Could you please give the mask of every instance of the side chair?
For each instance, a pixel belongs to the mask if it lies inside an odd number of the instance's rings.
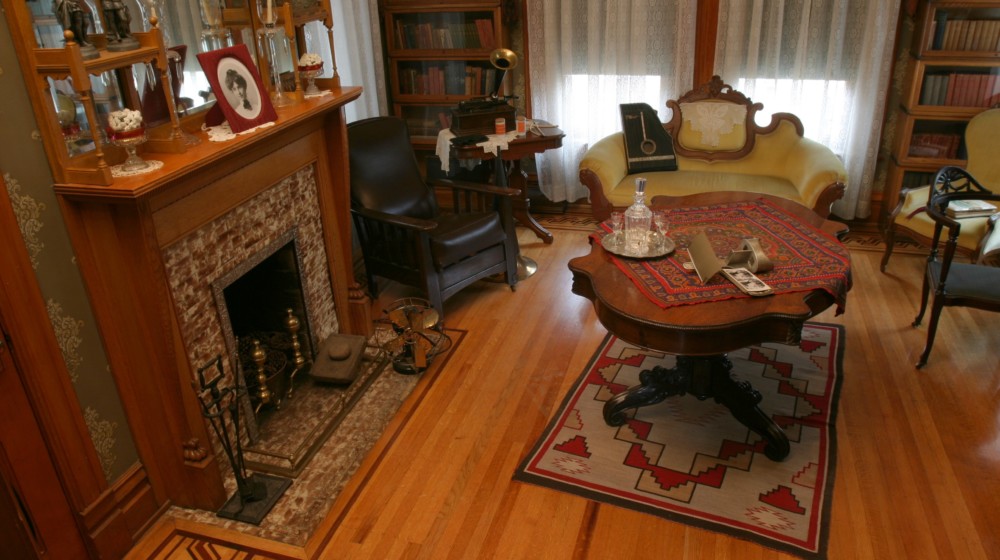
[[[413,150],[405,121],[397,117],[375,117],[350,123],[347,128],[350,176],[351,210],[356,234],[362,249],[369,290],[374,297],[378,295],[377,276],[420,289],[443,319],[443,302],[458,291],[483,278],[502,276],[513,292],[516,285],[518,248],[513,219],[511,197],[519,194],[519,190],[485,184],[439,179],[425,182]],[[440,208],[434,188],[449,191],[450,208]]]
[[[996,151],[996,131],[1000,129],[1000,107],[981,112],[973,117],[966,126],[964,137],[967,155],[966,169],[978,182],[994,192],[1000,192],[1000,160]],[[879,269],[884,273],[890,259],[897,234],[901,234],[925,246],[929,244],[935,225],[924,209],[929,196],[930,185],[901,190],[898,204],[890,214],[883,232],[885,248]],[[977,263],[989,248],[985,245],[1000,243],[1000,236],[992,234],[993,223],[984,218],[969,218],[964,221],[960,237],[957,242],[956,252]]]
[[[1000,207],[1000,192],[991,192],[983,186],[966,170],[956,167],[944,167],[936,175],[930,189],[926,212],[934,224],[934,228],[923,283],[920,309],[913,323],[914,327],[919,326],[927,309],[928,301],[933,290],[926,344],[917,364],[917,369],[926,365],[934,340],[941,311],[945,306],[961,306],[990,311],[1000,311],[1000,268],[973,263],[955,262],[959,239],[966,219],[948,216],[947,207],[954,200],[981,200],[990,202]],[[945,231],[947,235],[942,255],[940,249]]]

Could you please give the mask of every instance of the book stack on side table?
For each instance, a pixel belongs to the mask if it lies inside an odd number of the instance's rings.
[[[989,216],[998,212],[998,208],[993,204],[980,200],[952,200],[946,210],[946,214],[953,218],[965,218]]]

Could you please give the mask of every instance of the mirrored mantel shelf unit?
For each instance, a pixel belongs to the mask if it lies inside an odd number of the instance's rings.
[[[182,152],[173,153],[165,152],[149,156],[165,163],[161,168],[139,175],[116,177],[109,185],[95,185],[79,182],[56,183],[56,193],[64,196],[106,199],[129,199],[140,198],[160,190],[161,186],[178,181],[188,175],[196,173],[202,178],[218,178],[223,169],[217,166],[219,161],[232,155],[249,151],[253,152],[270,151],[266,146],[273,143],[278,146],[291,134],[290,129],[323,127],[328,112],[358,98],[362,92],[360,87],[345,86],[330,89],[331,95],[306,99],[287,106],[274,108],[279,118],[274,124],[262,127],[229,140],[218,142],[209,141],[205,132],[197,133],[204,137],[204,141],[188,147]],[[192,121],[198,129],[203,121],[204,112]]]
[[[1,0],[7,15],[11,32],[55,181],[60,184],[111,185],[120,179],[112,176],[111,166],[125,159],[125,150],[110,143],[104,133],[109,112],[122,108],[145,110],[150,88],[166,109],[156,122],[146,122],[148,139],[140,151],[159,154],[181,154],[190,147],[184,132],[198,129],[210,104],[211,92],[203,90],[201,102],[181,103],[175,97],[177,78],[170,78],[170,61],[179,55],[164,43],[167,37],[185,37],[183,74],[195,82],[201,73],[195,54],[205,47],[199,46],[196,31],[176,29],[167,18],[131,16],[131,34],[139,45],[129,50],[109,49],[106,35],[101,32],[102,0],[73,0],[91,13],[94,22],[87,37],[84,53],[77,41],[62,40],[65,35],[49,1]],[[314,21],[325,27],[330,52],[333,57],[332,20],[325,3],[320,0],[274,0],[277,27],[289,38],[290,49],[279,71],[291,78],[294,99],[301,100],[302,86],[296,62],[299,53],[308,48],[306,25]],[[189,0],[196,18],[202,4],[222,6],[223,24],[231,27],[238,42],[246,42],[256,61],[263,59],[255,33],[262,25],[255,9],[242,0]],[[333,76],[316,80],[322,88],[340,87],[335,61],[329,70]],[[268,64],[259,64],[265,83],[269,83]],[[145,1],[143,11],[156,2]]]

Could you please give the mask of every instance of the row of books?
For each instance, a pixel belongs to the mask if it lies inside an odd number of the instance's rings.
[[[908,155],[911,157],[922,157],[942,159],[957,159],[962,139],[961,134],[951,133],[913,133],[911,137]]]
[[[948,20],[946,11],[938,11],[931,48],[935,50],[960,51],[1000,51],[1000,20],[982,20],[964,19]]]
[[[952,73],[948,74],[925,74],[920,96],[920,105],[960,106],[969,107],[989,107],[1000,101],[1000,77],[995,74],[979,74]]]
[[[435,26],[430,23],[408,23],[401,20],[396,20],[396,37],[397,45],[402,49],[487,49],[491,50],[496,47],[496,42],[492,20],[483,18],[472,21],[441,24]]]
[[[423,71],[412,68],[401,68],[399,72],[399,84],[400,94],[407,95],[484,95],[492,92],[496,77],[496,69],[458,62],[451,62],[438,66],[432,66]]]

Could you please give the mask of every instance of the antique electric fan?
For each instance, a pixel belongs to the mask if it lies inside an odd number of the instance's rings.
[[[381,325],[381,329],[377,329],[376,337],[383,350],[390,356],[395,371],[405,374],[414,374],[424,371],[430,364],[434,357],[451,347],[451,339],[444,333],[438,312],[425,300],[417,298],[405,298],[392,303],[385,311],[385,317],[376,321]]]

